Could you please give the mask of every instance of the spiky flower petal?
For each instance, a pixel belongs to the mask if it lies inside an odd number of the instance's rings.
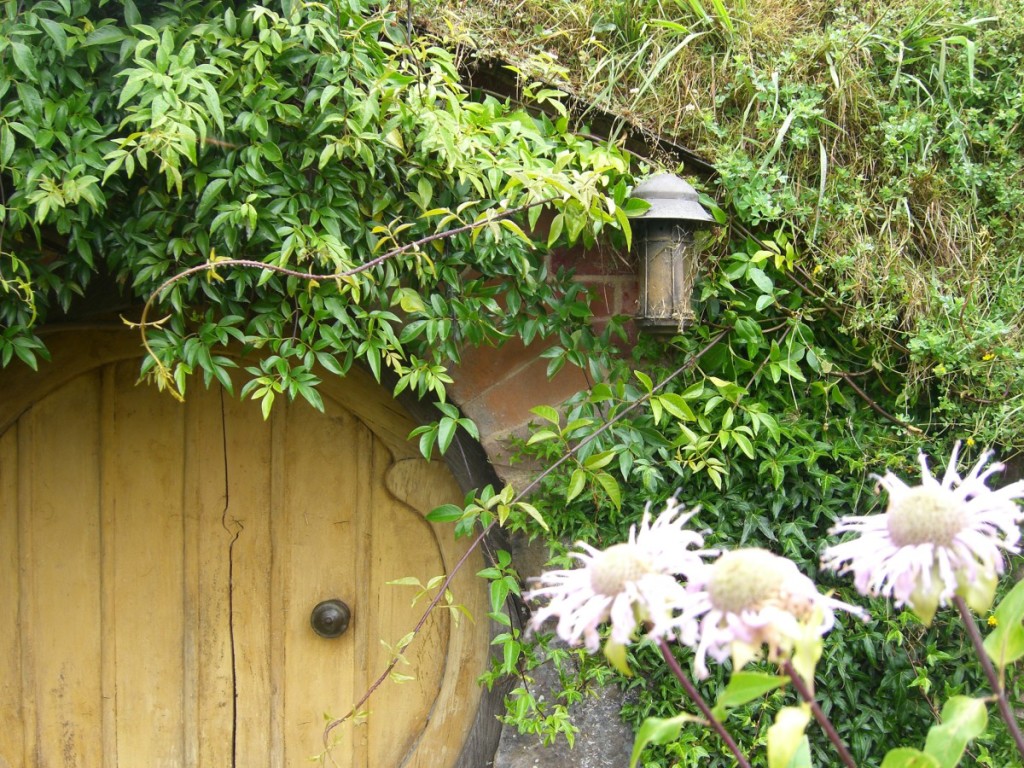
[[[582,551],[573,554],[582,567],[545,572],[538,578],[536,587],[527,594],[527,599],[548,601],[533,614],[531,625],[536,630],[550,617],[558,617],[557,634],[569,644],[578,644],[582,638],[589,651],[594,652],[600,647],[599,625],[611,619],[611,640],[620,645],[628,644],[639,626],[646,626],[648,635],[655,638],[675,638],[684,627],[679,610],[689,600],[686,591],[677,578],[700,563],[699,547],[703,544],[702,535],[682,528],[695,512],[682,509],[674,499],[670,499],[665,508],[652,523],[649,508],[645,511],[640,526],[632,528],[627,542],[599,550],[583,542],[576,543]]]
[[[798,640],[810,633],[814,636],[824,635],[834,624],[834,609],[841,609],[863,615],[859,609],[821,594],[811,580],[802,574],[792,561],[760,548],[746,548],[723,553],[718,559],[691,573],[688,588],[695,601],[688,607],[688,615],[699,621],[699,631],[696,636],[694,669],[698,679],[708,676],[707,654],[720,662],[731,656],[736,670],[763,653],[771,660],[776,661],[788,658]]]
[[[945,605],[956,595],[962,596],[975,611],[984,612],[991,606],[998,577],[1004,570],[1004,551],[1017,552],[1023,513],[1016,500],[1024,497],[1024,480],[993,490],[986,485],[987,478],[1003,469],[1002,463],[988,463],[992,453],[984,453],[965,479],[957,471],[960,442],[956,443],[941,482],[930,473],[925,455],[920,455],[921,485],[909,486],[890,471],[878,479],[881,486],[888,492],[889,502],[884,514],[842,517],[831,533],[856,533],[858,537],[825,549],[822,566],[841,572],[853,571],[856,589],[866,595],[880,595],[893,599],[897,606],[908,605],[927,625],[939,606]]]

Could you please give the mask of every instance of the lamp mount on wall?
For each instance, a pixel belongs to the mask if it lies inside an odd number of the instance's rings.
[[[658,174],[647,179],[633,190],[632,197],[650,202],[650,208],[633,222],[635,247],[639,256],[639,294],[637,322],[642,329],[655,333],[679,333],[695,318],[690,301],[697,270],[695,236],[697,230],[714,223],[714,218],[699,202],[697,192],[686,181],[672,174]]]

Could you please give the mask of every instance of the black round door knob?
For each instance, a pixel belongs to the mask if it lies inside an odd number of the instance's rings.
[[[314,631],[320,636],[326,638],[336,638],[343,634],[348,628],[351,617],[351,611],[347,604],[337,599],[330,599],[318,603],[311,612],[310,623]]]

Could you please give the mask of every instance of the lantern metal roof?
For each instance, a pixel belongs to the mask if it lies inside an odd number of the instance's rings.
[[[630,197],[646,200],[652,207],[638,218],[643,219],[660,219],[683,220],[698,222],[714,222],[713,216],[700,204],[696,190],[688,183],[674,174],[663,173],[652,176],[636,186]]]

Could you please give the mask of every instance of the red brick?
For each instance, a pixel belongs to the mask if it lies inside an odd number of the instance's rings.
[[[618,304],[618,287],[613,281],[606,279],[590,279],[581,279],[577,282],[585,285],[591,298],[590,307],[595,319],[604,318],[616,313],[616,308]]]
[[[557,249],[551,253],[552,273],[557,272],[559,267],[574,270],[576,275],[584,276],[599,275],[623,275],[634,274],[636,269],[633,258],[628,254],[624,254],[606,245],[598,244],[594,249],[584,250],[581,245],[570,249]]]
[[[471,399],[535,359],[550,345],[533,344],[526,348],[518,338],[514,338],[497,348],[486,346],[464,348],[462,352],[462,362],[451,371],[455,382],[450,388],[457,399]]]
[[[624,315],[635,316],[638,308],[639,292],[639,281],[634,277],[627,279],[623,279],[620,284],[620,301],[618,313]]]
[[[521,369],[513,376],[498,383],[474,397],[461,403],[463,410],[477,422],[483,436],[497,432],[508,432],[536,418],[530,412],[531,407],[541,404],[556,406],[572,395],[588,387],[589,383],[583,371],[567,364],[551,381],[545,375],[549,360],[539,359]]]

